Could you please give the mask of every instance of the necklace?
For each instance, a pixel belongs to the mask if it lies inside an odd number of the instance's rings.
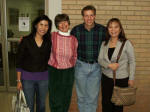
[[[112,39],[111,37],[110,42],[113,43],[117,43],[118,39]]]
[[[109,47],[111,48],[116,47],[116,44],[118,40],[114,40],[110,39],[110,43]]]

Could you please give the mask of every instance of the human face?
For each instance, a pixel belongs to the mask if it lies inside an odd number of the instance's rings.
[[[109,35],[113,38],[119,38],[119,35],[121,31],[120,26],[117,22],[111,22],[108,27],[108,29]]]
[[[63,22],[59,22],[58,26],[58,30],[62,31],[63,32],[68,32],[69,28],[69,24],[68,21],[61,21]]]
[[[94,26],[95,19],[96,15],[95,15],[93,10],[85,10],[83,13],[83,19],[85,23],[86,28],[87,27],[91,27],[90,28]]]
[[[37,32],[35,33],[42,37],[43,36],[47,33],[49,27],[48,22],[49,21],[43,20],[39,22],[36,26]]]

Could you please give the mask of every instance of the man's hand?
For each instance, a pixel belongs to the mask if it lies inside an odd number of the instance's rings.
[[[19,43],[22,41],[23,37],[22,35],[19,40]]]

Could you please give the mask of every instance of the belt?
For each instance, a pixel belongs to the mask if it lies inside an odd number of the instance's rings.
[[[91,64],[98,63],[98,61],[90,61],[79,59],[82,61],[86,63]]]

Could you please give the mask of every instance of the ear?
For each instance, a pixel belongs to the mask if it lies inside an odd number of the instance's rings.
[[[83,21],[84,20],[84,16],[82,16]]]

